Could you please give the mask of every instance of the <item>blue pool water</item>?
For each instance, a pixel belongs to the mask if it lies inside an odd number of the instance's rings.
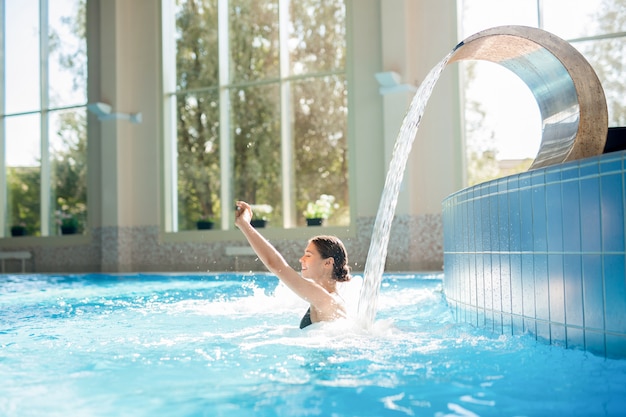
[[[441,275],[384,275],[374,327],[367,330],[351,321],[317,324],[301,331],[297,325],[307,306],[284,289],[273,275],[212,274],[208,275],[85,275],[73,276],[24,275],[16,276],[0,275],[0,416],[451,416],[626,416],[626,361],[600,358],[588,353],[545,345],[528,336],[502,336],[454,322],[442,292]],[[344,296],[351,307],[358,297],[358,279],[344,290]]]

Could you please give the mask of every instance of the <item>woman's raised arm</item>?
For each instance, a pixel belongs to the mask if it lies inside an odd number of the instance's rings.
[[[303,278],[299,273],[288,264],[280,252],[263,236],[249,223],[252,217],[252,210],[249,204],[239,200],[236,204],[235,222],[236,226],[240,229],[259,258],[271,273],[275,275],[300,297],[319,308],[323,308],[334,303],[334,298],[322,286],[311,280]]]

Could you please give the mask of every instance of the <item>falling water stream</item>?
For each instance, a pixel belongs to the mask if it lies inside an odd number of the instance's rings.
[[[360,295],[358,310],[359,319],[367,326],[373,324],[376,314],[378,297],[385,264],[389,239],[400,187],[410,151],[427,103],[437,82],[451,57],[461,44],[459,44],[432,69],[417,90],[401,126],[400,131],[396,140],[374,226],[373,233],[365,265],[363,286]]]

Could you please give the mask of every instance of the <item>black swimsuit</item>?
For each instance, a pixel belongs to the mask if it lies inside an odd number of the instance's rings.
[[[310,306],[309,308],[301,320],[300,325],[300,329],[302,329],[312,324],[311,318],[310,315]]]

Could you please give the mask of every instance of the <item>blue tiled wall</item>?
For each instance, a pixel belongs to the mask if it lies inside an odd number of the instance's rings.
[[[614,152],[597,157],[549,167],[499,179],[462,190],[448,197],[443,203],[444,249],[444,287],[446,298],[459,320],[499,332],[517,334],[528,332],[545,341],[567,347],[583,349],[609,357],[626,357],[626,316],[625,171],[626,152]]]

